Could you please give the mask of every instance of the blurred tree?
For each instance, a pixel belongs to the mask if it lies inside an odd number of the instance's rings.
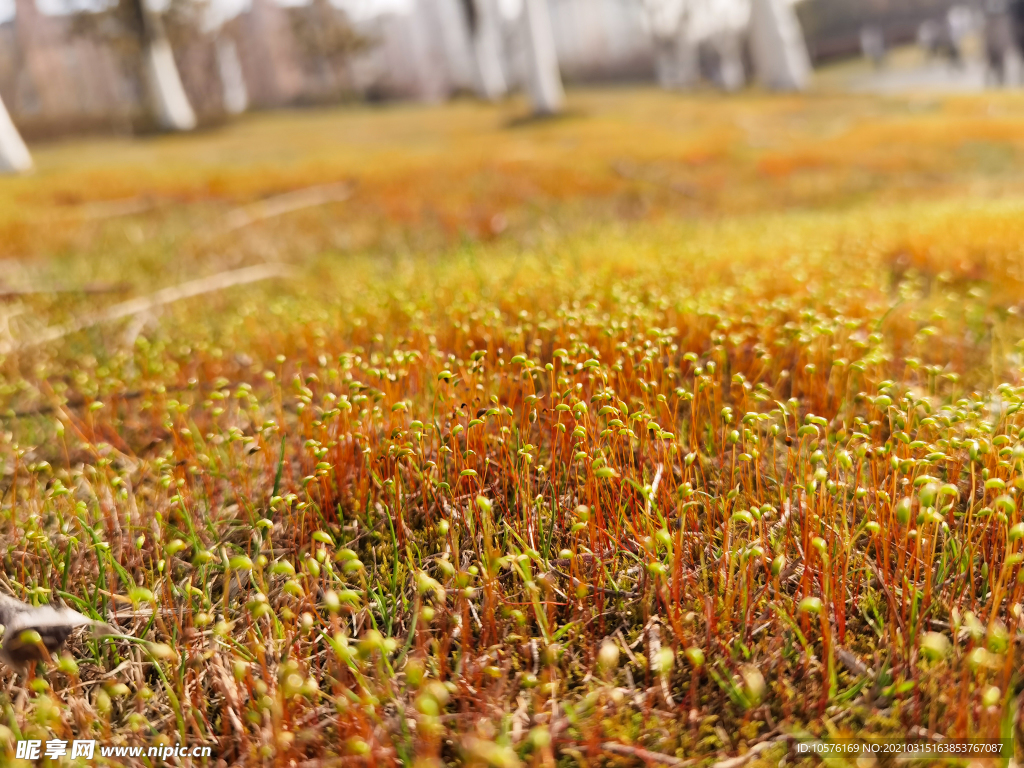
[[[471,41],[479,93],[481,97],[492,101],[500,99],[507,94],[507,84],[502,63],[500,17],[495,0],[462,0],[462,6]]]
[[[523,0],[522,21],[524,26],[527,68],[527,88],[535,115],[552,115],[562,112],[564,101],[564,93],[555,45],[550,13],[546,0]]]
[[[104,10],[77,13],[73,30],[78,34],[88,35],[102,40],[116,52],[127,76],[132,77],[138,73],[149,110],[156,125],[162,129],[173,131],[189,131],[196,126],[196,117],[182,83],[164,21],[164,16],[151,8],[146,0],[119,0]],[[197,26],[201,5],[193,0],[173,0],[168,13],[180,17],[175,21]]]
[[[69,85],[66,72],[53,52],[52,46],[55,41],[46,19],[41,13],[35,0],[14,0],[15,14],[15,48],[19,73],[18,92],[11,104],[13,112],[31,112],[42,115],[60,113],[69,95]]]
[[[998,86],[1016,87],[1021,84],[1022,57],[1021,42],[1024,35],[1024,3],[1019,0],[987,0],[984,6],[984,24],[982,28],[986,67],[986,80]]]
[[[802,90],[807,84],[810,66],[801,29],[791,6],[791,0],[642,0],[650,27],[654,46],[656,74],[660,85],[666,88],[684,88],[696,83],[700,70],[700,59],[704,60],[710,79],[723,90],[731,91],[742,87],[747,79],[743,59],[744,41],[748,40],[754,70],[764,86],[777,90]],[[703,55],[698,57],[698,45],[703,48]]]
[[[805,0],[796,6],[812,60],[817,62],[861,55],[860,30],[867,25],[881,30],[887,47],[913,42],[922,23],[929,20],[942,24],[949,8],[958,4],[966,4],[964,0],[844,0]],[[967,5],[973,4],[970,0],[966,0]]]
[[[811,70],[809,57],[801,28],[789,0],[751,0],[750,49],[756,74],[763,86],[774,90],[798,91],[806,88]]]
[[[301,58],[293,31],[289,10],[274,0],[251,0],[248,12],[240,14],[229,23],[245,77],[250,103],[257,108],[278,108],[296,103],[307,91],[307,77],[300,63]]]
[[[725,92],[734,92],[743,88],[747,82],[747,68],[744,57],[745,30],[726,26],[715,30],[703,40],[700,52],[704,70],[713,84]]]
[[[232,37],[221,30],[215,40],[218,69],[223,90],[223,100],[225,112],[230,115],[241,114],[247,110],[249,103],[249,96],[240,59],[236,45]]]
[[[663,88],[671,90],[685,89],[696,85],[699,79],[699,65],[697,44],[692,38],[690,26],[690,12],[693,0],[642,0],[650,28],[654,49],[655,74],[658,84]]]
[[[0,99],[0,173],[15,173],[26,172],[32,168],[32,160],[27,148],[12,121],[2,99]]]
[[[352,55],[367,46],[367,41],[353,30],[344,13],[327,0],[310,0],[307,4],[289,9],[289,16],[302,68],[307,76],[320,83],[316,100],[335,101],[353,88],[348,67]]]

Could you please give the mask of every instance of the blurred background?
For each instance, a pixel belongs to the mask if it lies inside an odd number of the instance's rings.
[[[1020,53],[1024,3],[1011,0],[711,0],[0,0],[0,97],[12,124],[0,132],[6,169],[25,169],[31,161],[14,134],[29,142],[83,134],[130,134],[217,126],[246,111],[359,102],[403,101],[440,102],[463,96],[495,101],[517,92],[527,94],[533,113],[554,113],[563,109],[563,85],[655,83],[664,89],[737,91],[751,85],[776,90],[834,89],[875,92],[932,89],[954,91],[1013,86],[1021,80]]]

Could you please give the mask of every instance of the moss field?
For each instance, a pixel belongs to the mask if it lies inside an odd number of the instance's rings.
[[[1024,97],[680,96],[625,88],[572,91],[566,117],[527,122],[523,104],[367,107],[252,115],[219,130],[187,136],[84,140],[34,147],[38,171],[0,185],[0,590],[33,603],[60,602],[117,626],[123,637],[74,636],[66,650],[24,678],[1,672],[0,763],[14,764],[16,739],[96,739],[103,744],[212,746],[213,756],[179,765],[352,766],[738,766],[816,765],[798,745],[847,739],[998,739],[1021,760],[1024,563]],[[172,765],[174,760],[96,758],[95,764]],[[830,757],[830,766],[885,764]]]

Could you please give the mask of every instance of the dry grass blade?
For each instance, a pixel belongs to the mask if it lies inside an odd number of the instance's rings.
[[[129,300],[73,320],[65,324],[46,329],[29,339],[12,342],[0,346],[0,354],[7,354],[48,343],[88,328],[139,314],[186,299],[223,290],[231,287],[258,282],[273,278],[283,278],[294,274],[289,266],[278,264],[264,264],[220,273],[160,290],[150,295]]]

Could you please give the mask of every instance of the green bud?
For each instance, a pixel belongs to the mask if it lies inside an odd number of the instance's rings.
[[[689,663],[696,669],[703,667],[705,663],[705,655],[702,649],[695,646],[691,646],[685,650],[685,655]]]
[[[810,613],[819,614],[822,609],[822,602],[820,598],[813,596],[809,596],[802,599],[797,609],[802,613]]]
[[[918,495],[921,506],[926,507],[934,506],[939,490],[939,486],[935,483],[928,483],[919,488]]]
[[[904,497],[897,503],[896,510],[896,519],[900,526],[906,527],[909,523],[911,516],[911,499],[908,497]]]
[[[779,576],[785,567],[786,563],[786,556],[780,553],[773,561],[771,567],[771,572],[774,578]]]
[[[609,639],[605,639],[602,644],[598,654],[598,664],[601,669],[605,671],[615,670],[619,664],[619,649],[617,644]]]
[[[938,660],[946,657],[949,653],[951,646],[950,642],[946,635],[938,632],[926,632],[922,634],[920,641],[920,650],[922,655],[929,660]]]

